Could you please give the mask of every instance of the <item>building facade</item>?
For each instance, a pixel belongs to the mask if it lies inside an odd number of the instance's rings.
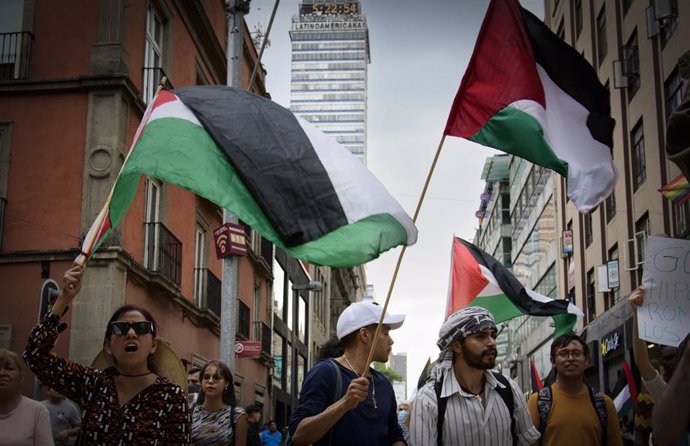
[[[103,205],[123,162],[138,124],[163,75],[173,87],[202,84],[226,84],[225,44],[228,33],[224,0],[197,1],[155,0],[141,2],[73,0],[58,3],[29,0],[11,0],[0,3],[0,264],[0,281],[3,291],[0,301],[6,310],[0,317],[0,347],[22,352],[29,332],[48,307],[47,290],[59,287],[63,274],[80,252],[81,241]],[[170,344],[188,368],[219,357],[221,262],[216,256],[211,232],[222,224],[222,213],[218,206],[177,187],[144,177],[126,216],[88,263],[81,293],[64,319],[70,326],[57,343],[57,354],[88,365],[102,348],[104,328],[114,309],[126,303],[138,304],[150,310],[159,324],[162,341]],[[249,254],[239,259],[237,340],[262,342],[262,353],[260,358],[237,358],[235,370],[237,400],[244,406],[255,402],[267,408],[263,416],[269,416],[271,351],[273,245],[250,233]],[[244,57],[242,84],[246,86],[257,55],[244,25]],[[23,387],[25,395],[38,396],[30,374]],[[253,91],[264,95],[263,71]]]
[[[584,321],[576,329],[585,339],[591,349],[590,366],[586,372],[588,382],[598,389],[610,392],[615,386],[625,360],[632,364],[631,345],[632,324],[630,307],[625,298],[641,283],[645,239],[653,233],[685,238],[689,236],[690,204],[674,205],[657,190],[675,179],[681,171],[665,157],[665,131],[670,113],[680,102],[685,86],[678,70],[678,59],[690,49],[690,28],[682,25],[690,20],[690,4],[673,0],[639,1],[593,0],[545,0],[544,22],[560,37],[580,52],[590,63],[611,94],[611,113],[616,122],[612,155],[619,179],[611,196],[589,214],[580,214],[567,197],[565,179],[524,161],[511,160],[507,182],[500,190],[510,192],[510,228],[498,228],[498,198],[491,193],[481,202],[478,216],[485,218],[474,240],[487,251],[503,261],[524,285],[550,297],[567,298],[585,312]],[[541,377],[545,378],[550,370],[549,345],[553,328],[549,319],[522,317],[508,322],[506,355],[501,364],[526,390],[530,388],[529,361],[533,359]],[[650,351],[653,359],[658,354],[655,346]],[[509,241],[511,252],[509,256],[504,251]]]
[[[591,359],[590,382],[601,390],[612,391],[624,360],[631,362],[631,313],[625,299],[641,282],[646,236],[658,234],[684,238],[689,234],[690,205],[675,206],[657,191],[681,173],[665,156],[665,131],[670,113],[680,102],[684,88],[678,67],[678,59],[690,49],[690,4],[684,1],[656,0],[649,2],[634,0],[617,1],[613,0],[580,1],[546,0],[545,5],[545,23],[589,61],[611,94],[611,111],[615,120],[613,158],[619,176],[614,191],[608,199],[588,215],[578,213],[565,195],[565,180],[556,181],[555,195],[558,209],[557,227],[562,238],[572,241],[559,264],[559,296],[570,296],[585,314],[583,334],[595,352]]]
[[[297,115],[316,125],[321,131],[332,136],[352,153],[366,163],[367,149],[367,66],[370,61],[368,28],[359,0],[302,0],[299,6],[299,14],[294,17],[290,34],[292,43],[291,88],[290,108]]]

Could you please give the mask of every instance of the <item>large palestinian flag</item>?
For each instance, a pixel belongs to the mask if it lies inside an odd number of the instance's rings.
[[[612,159],[612,134],[615,122],[610,116],[609,92],[599,81],[592,67],[579,53],[556,36],[535,16],[520,7],[518,0],[492,0],[479,33],[474,52],[454,101],[445,130],[446,135],[461,137],[507,152],[553,170],[567,178],[568,195],[580,212],[586,212],[595,207],[611,193],[617,178]]]
[[[583,313],[567,300],[549,298],[524,287],[509,270],[487,253],[474,245],[459,238],[454,238],[453,245],[449,291],[446,316],[468,306],[478,306],[487,309],[494,317],[497,324],[521,315],[551,316],[555,322],[554,338],[572,331],[577,319],[583,317]]]
[[[417,231],[411,219],[371,172],[351,153],[307,122],[296,117],[288,110],[263,97],[226,86],[199,86],[160,92],[146,112],[106,205],[89,232],[82,249],[87,255],[97,248],[111,230],[122,218],[137,191],[141,174],[175,184],[230,210],[244,222],[293,256],[320,265],[348,267],[364,263],[375,258],[382,252],[399,245],[416,243]]]

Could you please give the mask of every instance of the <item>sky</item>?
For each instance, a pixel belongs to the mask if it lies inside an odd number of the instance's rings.
[[[473,50],[476,38],[489,0],[359,0],[369,28],[371,62],[368,68],[368,167],[412,217],[415,210],[445,126],[450,108]],[[454,235],[471,241],[479,224],[475,214],[485,185],[481,175],[486,158],[500,152],[454,137],[447,136],[416,223],[419,233],[418,243],[407,248],[389,303],[388,313],[406,313],[406,321],[400,329],[390,332],[394,341],[393,353],[407,352],[409,398],[427,359],[437,357],[438,349],[435,344],[440,326],[444,319],[450,269],[450,252]],[[292,18],[298,11],[299,0],[281,0],[269,37],[270,46],[265,49],[262,61],[267,72],[266,86],[274,101],[289,108],[291,43],[288,33]],[[376,301],[383,305],[388,293],[401,247],[383,254],[366,266],[367,283],[374,285]],[[250,12],[245,18],[252,33],[260,25],[261,31],[266,32],[275,0],[252,0]],[[543,0],[522,0],[521,5],[543,18]]]

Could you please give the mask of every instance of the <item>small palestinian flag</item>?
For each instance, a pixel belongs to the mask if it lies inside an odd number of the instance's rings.
[[[473,55],[464,76],[449,115],[445,135],[461,137],[523,158],[536,164],[552,169],[567,178],[568,195],[580,212],[588,212],[610,195],[617,180],[611,153],[615,121],[610,117],[610,94],[600,82],[592,67],[577,51],[557,37],[536,17],[520,7],[518,0],[492,0],[479,33]]]
[[[614,395],[613,399],[619,418],[623,418],[637,403],[637,388],[631,368],[626,360],[623,365],[623,372],[620,376],[612,393]]]
[[[151,103],[135,136],[134,142],[105,206],[85,239],[82,250],[86,257],[92,253],[123,216],[135,196],[142,174],[175,184],[228,209],[244,222],[294,257],[319,265],[346,267],[362,264],[377,257],[381,253],[396,246],[415,244],[417,231],[412,220],[378,180],[355,156],[306,121],[296,117],[290,111],[263,97],[227,86],[195,86],[160,93]]]
[[[452,256],[450,288],[448,298],[446,316],[468,306],[480,306],[491,312],[497,324],[522,315],[551,316],[555,322],[554,338],[572,331],[577,320],[583,318],[583,313],[567,300],[549,298],[524,287],[507,268],[487,253],[474,245],[459,238],[454,238]]]
[[[543,384],[538,372],[534,359],[530,356],[530,370],[531,384],[532,392],[537,392],[543,388]]]

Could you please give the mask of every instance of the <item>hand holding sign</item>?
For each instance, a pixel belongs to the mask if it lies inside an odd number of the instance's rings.
[[[678,346],[683,338],[690,332],[690,240],[685,240],[651,236],[647,240],[645,251],[644,273],[642,279],[643,285],[647,290],[643,305],[638,308],[638,326],[640,337],[648,341],[666,345]]]

